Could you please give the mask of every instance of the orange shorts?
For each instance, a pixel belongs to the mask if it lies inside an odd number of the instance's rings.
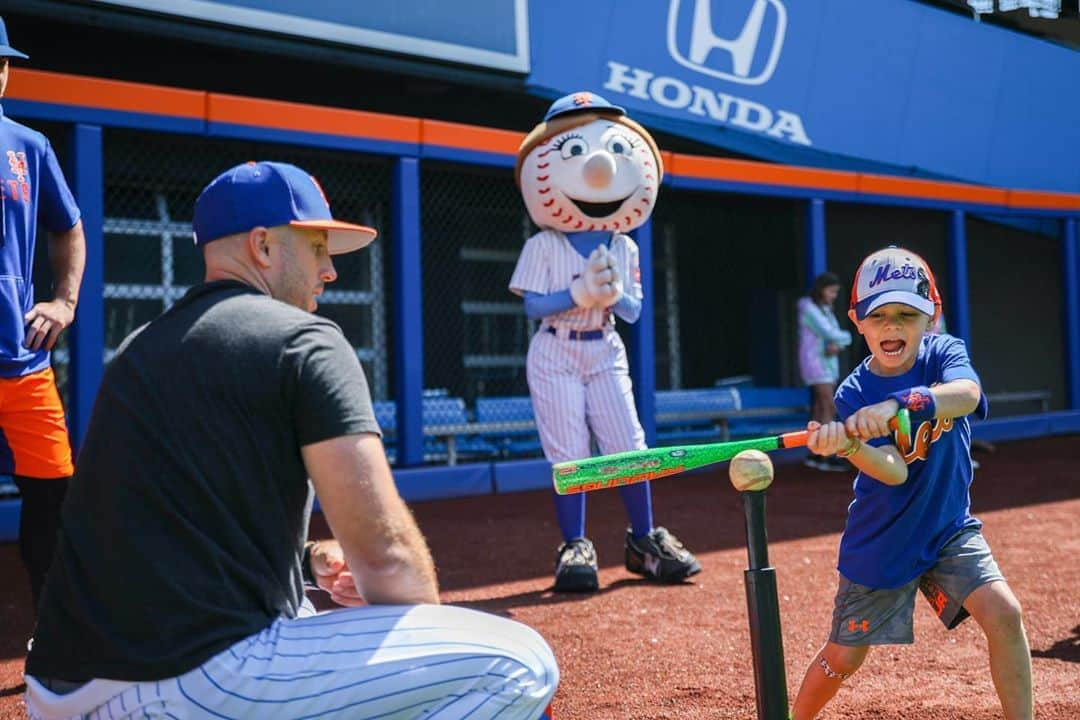
[[[12,474],[25,477],[45,479],[68,477],[73,474],[72,453],[63,409],[57,389],[53,370],[48,368],[43,371],[15,378],[0,378],[0,474]]]

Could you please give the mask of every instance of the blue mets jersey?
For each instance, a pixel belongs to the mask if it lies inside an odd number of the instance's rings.
[[[841,540],[838,569],[847,579],[873,588],[888,589],[899,587],[934,566],[940,548],[956,533],[966,527],[981,527],[981,523],[970,514],[969,487],[973,476],[970,454],[971,427],[966,417],[933,419],[912,428],[912,438],[888,437],[869,441],[874,447],[895,443],[908,466],[908,480],[900,486],[889,486],[860,471],[854,482],[855,497],[849,507],[846,527]],[[860,408],[885,400],[889,394],[915,386],[931,386],[959,379],[980,381],[969,360],[964,341],[948,335],[926,335],[922,340],[914,368],[899,376],[885,377],[871,372],[868,357],[843,382],[836,392],[836,408],[844,421]],[[987,414],[987,402],[983,395],[976,410],[982,418]]]
[[[79,210],[64,178],[52,148],[45,136],[4,116],[0,107],[0,228],[0,328],[0,377],[16,377],[42,370],[49,366],[49,352],[44,350],[30,351],[24,347],[25,329],[24,317],[34,304],[32,276],[38,221],[50,232],[63,232],[72,228],[80,218]]]

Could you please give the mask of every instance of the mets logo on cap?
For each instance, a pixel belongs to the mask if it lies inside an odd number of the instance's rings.
[[[915,253],[894,245],[867,256],[857,271],[851,292],[851,307],[860,321],[877,308],[890,303],[901,303],[912,307],[929,316],[933,316],[941,302],[933,275],[924,259]]]

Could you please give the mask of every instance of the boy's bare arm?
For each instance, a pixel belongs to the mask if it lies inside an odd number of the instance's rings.
[[[877,447],[866,444],[858,440],[859,444],[847,458],[854,466],[865,474],[887,485],[900,485],[907,481],[908,473],[908,468],[897,447],[891,444]]]
[[[818,439],[807,443],[811,450],[820,454],[838,454],[849,459],[856,468],[886,484],[897,486],[907,480],[907,466],[895,445],[872,447],[860,441],[892,435],[887,423],[899,411],[899,402],[891,398],[859,409],[843,423],[831,423],[820,428]],[[930,388],[934,404],[934,417],[943,418],[963,417],[977,409],[982,390],[973,380],[959,379]]]
[[[930,388],[936,407],[935,418],[952,418],[965,416],[975,411],[978,405],[982,392],[980,386],[974,381],[967,379],[959,379],[935,386]]]
[[[848,429],[843,423],[837,422],[828,423],[824,425],[811,421],[806,428],[810,431],[807,445],[812,452],[822,455],[840,454],[846,458],[861,471],[888,485],[901,485],[907,480],[907,466],[896,447],[892,445],[875,447],[862,443],[857,436],[849,434]]]

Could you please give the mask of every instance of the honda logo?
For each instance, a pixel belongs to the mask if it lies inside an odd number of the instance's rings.
[[[748,0],[671,0],[669,13],[667,38],[670,55],[680,64],[701,73],[733,82],[750,85],[759,85],[769,81],[774,71],[782,48],[786,26],[786,9],[780,0],[750,0],[749,12],[744,16],[734,8],[745,8]],[[720,10],[714,18],[714,6],[722,6]]]

